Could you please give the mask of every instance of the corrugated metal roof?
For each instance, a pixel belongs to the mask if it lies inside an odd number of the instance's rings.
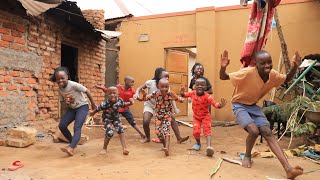
[[[17,0],[20,1],[22,5],[26,10],[28,15],[37,16],[46,11],[52,8],[54,8],[61,4],[63,0],[60,0],[50,1],[50,3],[44,3],[47,1],[39,2],[41,1],[31,0]]]
[[[123,32],[115,31],[110,31],[106,30],[94,29],[97,31],[101,32],[103,37],[107,38],[108,39],[119,37],[122,33]]]
[[[103,32],[97,31],[95,29],[93,25],[89,22],[87,20],[83,15],[80,8],[78,7],[76,2],[72,2],[67,0],[16,0],[17,3],[20,3],[25,10],[28,16],[38,16],[42,13],[45,13],[69,24],[77,27],[83,31],[88,32],[94,34],[97,38],[102,38],[102,36]],[[12,6],[16,6],[13,3]]]

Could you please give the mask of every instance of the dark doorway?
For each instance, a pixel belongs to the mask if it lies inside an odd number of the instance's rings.
[[[61,66],[67,67],[69,71],[69,79],[73,81],[77,82],[79,81],[78,76],[78,49],[74,47],[65,44],[61,44]]]
[[[76,82],[79,82],[78,75],[78,49],[76,48],[65,44],[61,44],[61,66],[67,67],[69,71],[69,79]],[[68,108],[65,103],[61,103],[60,101],[59,106],[60,110],[58,111],[60,112],[59,117],[61,118],[63,114],[67,111],[67,107]]]

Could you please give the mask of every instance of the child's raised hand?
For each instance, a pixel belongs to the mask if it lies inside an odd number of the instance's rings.
[[[133,99],[137,99],[139,96],[139,94],[134,94],[133,97]]]
[[[144,98],[145,97],[146,97],[147,94],[145,90],[143,89],[140,90],[140,91]]]
[[[301,63],[301,58],[298,52],[299,51],[296,51],[294,56],[293,57],[291,61],[293,66],[298,67]]]
[[[221,102],[219,104],[219,108],[223,108],[227,103],[226,99],[225,98],[221,98]]]
[[[129,99],[130,105],[133,105],[134,103],[134,99],[132,98]]]
[[[180,88],[180,94],[183,94],[185,92],[185,88],[186,87],[182,86]]]
[[[225,49],[221,55],[221,59],[220,62],[221,60],[220,64],[221,62],[221,67],[227,67],[229,65],[230,61],[230,59],[228,57],[228,51],[226,50]]]

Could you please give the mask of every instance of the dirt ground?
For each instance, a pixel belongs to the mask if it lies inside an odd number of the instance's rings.
[[[213,127],[213,145],[215,149],[214,157],[210,158],[205,155],[205,148],[198,152],[190,150],[194,142],[192,135],[192,128],[184,126],[180,126],[180,130],[184,136],[189,135],[191,139],[182,144],[177,144],[174,136],[171,137],[170,156],[166,158],[160,149],[161,145],[154,143],[141,144],[139,141],[139,135],[129,126],[125,133],[130,154],[127,156],[122,155],[121,147],[118,135],[115,135],[109,146],[107,155],[103,156],[98,154],[102,147],[104,131],[98,128],[84,129],[85,133],[90,136],[90,140],[84,145],[79,145],[73,157],[68,157],[58,147],[67,145],[62,143],[52,143],[52,139],[49,137],[27,148],[0,147],[0,179],[32,179],[36,180],[41,179],[73,179],[77,180],[92,179],[99,179],[122,180],[133,179],[156,180],[160,179],[191,180],[196,179],[201,180],[210,179],[209,176],[211,170],[220,157],[226,157],[233,158],[245,150],[244,142],[245,144],[246,133],[239,126],[225,127]],[[212,179],[229,179],[246,180],[267,179],[266,176],[274,178],[285,178],[285,173],[280,164],[276,158],[265,158],[257,157],[253,159],[254,163],[252,169],[246,169],[238,165],[223,162],[218,172],[214,175]],[[301,157],[293,157],[288,159],[292,165],[300,165],[307,171],[320,168],[320,166]],[[16,160],[20,160],[24,163],[24,167],[15,171],[5,171],[9,164]],[[320,170],[312,173],[305,174],[296,179],[300,180],[312,180],[319,179],[320,175]],[[268,149],[266,143],[260,144],[257,140],[256,150],[263,151]],[[286,146],[286,140],[280,144],[285,148]],[[225,150],[226,154],[220,152]]]

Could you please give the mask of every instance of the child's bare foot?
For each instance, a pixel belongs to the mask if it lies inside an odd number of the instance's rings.
[[[214,149],[213,148],[209,146],[210,147],[207,147],[206,151],[206,155],[212,157],[214,153]]]
[[[69,147],[60,147],[61,150],[66,153],[70,156],[71,156],[75,155],[73,153],[73,149]]]
[[[146,143],[150,142],[150,138],[145,138],[140,142],[142,143]]]
[[[146,136],[142,135],[141,136],[141,142],[145,140],[146,138]]]
[[[124,149],[123,152],[124,155],[128,155],[129,153],[130,152],[126,149]]]
[[[246,168],[251,168],[252,160],[251,162],[251,157],[247,157],[247,155],[242,161],[242,166]]]
[[[294,168],[290,168],[286,173],[287,173],[287,178],[289,179],[293,179],[298,176],[302,174],[303,174],[303,168],[302,168],[299,166],[295,166]]]
[[[163,146],[163,150],[166,156],[169,156],[169,152],[168,148],[164,148]]]
[[[189,136],[185,136],[187,137],[180,138],[178,141],[179,145],[180,144],[183,142],[187,141],[189,138]]]
[[[102,149],[99,153],[101,155],[106,155],[107,151],[106,149]]]

